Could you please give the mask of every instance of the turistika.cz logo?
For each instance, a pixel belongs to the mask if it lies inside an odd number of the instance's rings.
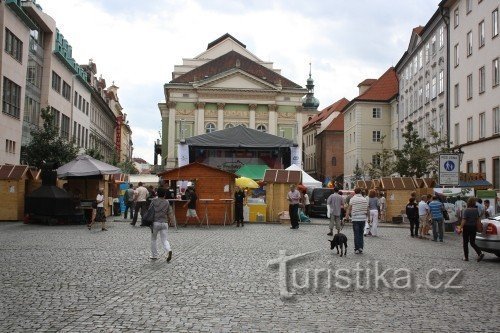
[[[281,299],[290,299],[297,293],[327,291],[337,289],[342,291],[391,289],[396,290],[418,290],[423,288],[435,291],[447,291],[464,289],[461,283],[463,276],[461,269],[443,269],[435,268],[429,269],[426,273],[424,281],[418,284],[413,273],[409,268],[384,268],[379,261],[357,262],[354,268],[334,268],[331,261],[328,261],[328,268],[300,269],[296,268],[290,269],[288,265],[320,251],[310,252],[287,256],[285,250],[280,250],[278,258],[268,260],[267,267],[278,267],[278,280]]]

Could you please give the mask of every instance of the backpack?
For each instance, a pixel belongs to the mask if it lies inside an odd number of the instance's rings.
[[[141,225],[152,227],[155,217],[155,208],[153,203],[151,203],[144,216],[142,216]]]

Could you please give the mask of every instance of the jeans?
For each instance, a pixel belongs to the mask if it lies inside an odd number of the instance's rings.
[[[435,241],[439,238],[440,241],[444,240],[443,239],[443,219],[433,219],[432,230],[433,234],[433,238]]]
[[[167,239],[168,233],[168,225],[167,223],[159,222],[154,222],[152,228],[151,243],[151,247],[152,257],[157,258],[158,256],[157,242],[157,238],[158,232],[160,235],[161,241],[165,252],[167,253],[172,250],[171,249],[170,244]]]
[[[411,237],[412,236],[418,236],[419,224],[419,218],[411,218],[410,220],[409,218],[410,224]]]
[[[358,250],[361,249],[362,251],[364,244],[363,233],[366,221],[352,221],[353,226],[354,238],[354,250]]]
[[[147,208],[147,202],[145,201],[139,201],[135,203],[135,209],[132,223],[135,225],[137,221],[139,212],[140,210],[141,216],[141,220],[144,215],[145,215]]]
[[[127,219],[129,208],[130,210],[130,218],[133,218],[134,214],[134,202],[132,201],[128,202],[126,202],[125,205],[124,219]]]
[[[468,258],[468,243],[470,243],[471,247],[474,249],[478,256],[482,253],[478,246],[475,244],[476,234],[476,226],[474,225],[468,226],[470,225],[464,225],[463,230],[463,248],[464,256],[467,260]]]
[[[299,225],[299,219],[298,212],[299,204],[290,204],[289,207],[289,213],[292,227],[298,227]]]

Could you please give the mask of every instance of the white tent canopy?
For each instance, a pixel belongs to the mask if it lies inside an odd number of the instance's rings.
[[[302,185],[303,185],[309,188],[320,188],[322,187],[322,183],[312,177],[299,167],[297,165],[293,164],[289,166],[291,167],[286,168],[286,170],[292,170],[301,171],[302,175]]]

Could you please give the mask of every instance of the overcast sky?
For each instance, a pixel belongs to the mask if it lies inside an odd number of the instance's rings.
[[[156,103],[164,101],[163,84],[170,81],[174,64],[182,64],[182,58],[192,58],[205,50],[208,43],[228,32],[247,46],[250,51],[263,60],[274,62],[275,68],[281,68],[283,76],[305,87],[311,60],[316,95],[320,101],[320,110],[343,97],[351,99],[357,96],[357,84],[367,78],[377,78],[389,67],[395,65],[407,48],[413,27],[425,24],[436,10],[439,0],[342,0],[318,1],[282,0],[151,0],[147,1],[127,0],[38,0],[45,13],[53,17],[59,29],[73,48],[73,56],[78,63],[85,64],[91,57],[109,86],[114,81],[119,88],[120,102],[128,116],[133,131],[134,155],[153,163],[153,145],[161,129],[161,117]]]

